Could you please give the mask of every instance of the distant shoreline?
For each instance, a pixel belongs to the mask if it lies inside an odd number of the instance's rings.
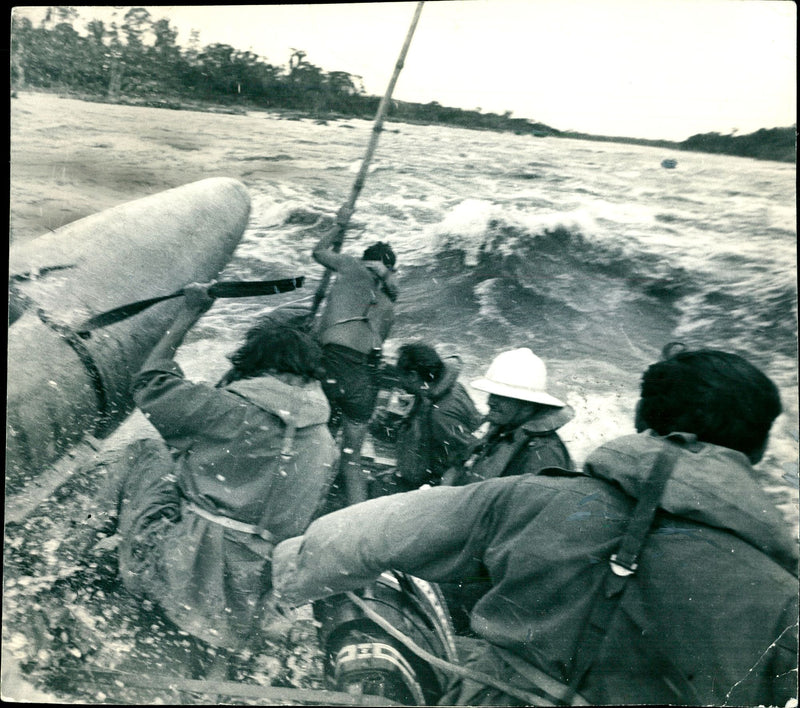
[[[395,101],[394,110],[389,113],[386,120],[391,122],[421,125],[438,125],[494,132],[512,132],[519,135],[566,138],[590,141],[640,145],[671,150],[717,154],[788,163],[796,163],[796,127],[763,129],[750,134],[738,136],[715,133],[699,134],[680,142],[666,140],[597,135],[573,131],[562,131],[540,123],[533,123],[527,120],[444,107],[434,105],[451,119],[432,120],[417,115],[431,106]],[[249,112],[262,112],[276,114],[290,120],[307,119],[323,122],[352,119],[372,120],[374,116],[366,115],[260,106],[243,102],[235,105],[220,102],[153,96],[145,98],[122,96],[113,101],[94,95],[26,88],[26,92],[54,94],[89,102],[231,114],[245,114]],[[17,92],[12,91],[12,99]]]
[[[770,161],[796,163],[796,129],[792,127],[763,129],[750,134],[739,136],[715,133],[699,134],[680,142],[655,139],[646,139],[593,135],[568,131],[562,132],[559,136],[583,140],[641,145],[690,152],[696,152],[710,154],[722,154]]]

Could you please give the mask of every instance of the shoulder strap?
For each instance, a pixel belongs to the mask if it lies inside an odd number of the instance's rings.
[[[676,462],[679,448],[676,444],[665,439],[665,444],[659,453],[649,474],[643,483],[634,512],[627,526],[621,543],[616,553],[610,558],[610,569],[616,576],[627,577],[637,571],[639,555],[651,526],[665,487]]]
[[[505,448],[499,452],[494,449],[487,455],[488,446],[479,445],[473,452],[473,454],[477,453],[472,466],[466,473],[467,478],[471,475],[476,477],[480,480],[489,479],[480,473],[480,462],[491,455],[497,455],[493,460],[493,468],[496,473],[491,477],[503,477],[510,464],[517,456],[531,441],[532,435],[523,429],[518,429],[514,434],[513,439],[507,443]],[[477,465],[478,471],[474,471]]]
[[[578,651],[568,683],[576,693],[582,682],[597,659],[605,637],[619,607],[627,585],[626,580],[636,573],[639,556],[651,527],[666,484],[671,474],[678,456],[678,445],[666,440],[642,486],[639,497],[616,553],[611,556],[606,574],[578,644]]]
[[[527,447],[532,444],[535,436],[523,429],[524,434],[520,434],[519,437],[514,440],[507,459],[503,467],[501,474],[501,476],[505,476],[505,472],[520,453]]]

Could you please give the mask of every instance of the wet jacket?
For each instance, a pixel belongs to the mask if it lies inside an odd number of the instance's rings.
[[[255,535],[229,529],[190,510],[190,504],[214,515],[262,527],[278,541],[302,533],[325,496],[332,478],[335,446],[327,427],[330,408],[318,382],[306,383],[291,375],[264,376],[234,382],[222,389],[185,380],[178,364],[165,359],[137,376],[134,395],[136,403],[176,455],[173,471],[182,507],[179,521],[170,525],[158,548],[160,573],[147,592],[179,626],[213,644],[236,647],[249,632],[260,596],[269,589],[269,561],[273,544]]]
[[[478,428],[482,418],[466,390],[457,380],[461,365],[454,356],[446,362],[443,374],[435,384],[415,397],[411,410],[400,422],[397,433],[397,463],[398,473],[404,480],[417,487],[425,483],[437,483],[446,470],[462,463],[471,448],[477,441],[472,432]]]
[[[540,470],[550,467],[573,468],[573,463],[567,450],[556,431],[574,418],[574,411],[569,405],[559,408],[549,407],[513,430],[507,431],[490,430],[483,441],[476,447],[461,474],[455,481],[456,486],[492,478],[524,474],[537,474]]]
[[[435,582],[488,573],[493,586],[473,608],[471,629],[491,645],[473,664],[521,687],[537,685],[533,676],[539,670],[563,684],[568,679],[581,634],[644,479],[665,442],[649,432],[616,440],[591,453],[582,474],[551,473],[496,479],[460,487],[437,487],[368,501],[314,521],[304,536],[286,541],[276,548],[273,570],[274,587],[291,603],[363,586],[384,568],[395,568]],[[784,705],[796,692],[797,644],[797,544],[785,521],[755,480],[750,462],[740,452],[684,440],[635,574],[629,578],[622,605],[580,693],[593,704]],[[498,704],[480,685],[463,682],[444,702]]]
[[[377,261],[366,261],[344,254],[330,252],[326,254],[326,265],[336,271],[336,278],[328,293],[323,311],[316,325],[320,344],[338,344],[365,353],[381,348],[394,322],[394,302],[397,297],[397,289],[390,272],[383,264]]]

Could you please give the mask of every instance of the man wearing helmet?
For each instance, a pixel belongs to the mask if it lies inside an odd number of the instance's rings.
[[[528,473],[535,474],[544,468],[553,467],[572,469],[573,463],[567,450],[556,431],[574,417],[573,409],[557,398],[546,392],[547,377],[545,363],[528,348],[520,348],[502,353],[495,358],[484,377],[471,383],[473,388],[489,393],[487,418],[490,428],[462,469],[452,469],[445,473],[442,484],[457,486],[486,479]]]

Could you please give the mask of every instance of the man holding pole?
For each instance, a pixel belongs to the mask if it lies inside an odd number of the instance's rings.
[[[323,347],[323,363],[326,374],[323,387],[331,405],[334,421],[340,415],[342,432],[339,478],[344,481],[348,505],[367,500],[367,479],[360,466],[361,449],[378,393],[378,372],[383,344],[394,321],[393,304],[398,294],[394,276],[395,255],[388,243],[378,242],[366,249],[361,259],[337,252],[336,239],[350,215],[346,205],[339,212],[336,225],[324,234],[313,251],[313,259],[337,275],[328,295],[317,326],[317,339]]]
[[[378,367],[381,349],[393,322],[393,303],[396,298],[396,287],[391,277],[396,257],[388,244],[379,242],[367,249],[360,260],[339,253],[347,225],[366,178],[393,92],[423,7],[423,2],[419,2],[386,91],[380,102],[367,149],[347,202],[339,209],[334,227],[322,237],[312,253],[316,261],[327,268],[315,296],[311,314],[315,315],[326,294],[330,273],[335,272],[337,277],[317,326],[318,339],[324,348],[327,380],[324,386],[333,410],[342,413],[343,435],[339,470],[345,481],[348,504],[367,500],[367,481],[360,467],[360,451],[377,396]]]

